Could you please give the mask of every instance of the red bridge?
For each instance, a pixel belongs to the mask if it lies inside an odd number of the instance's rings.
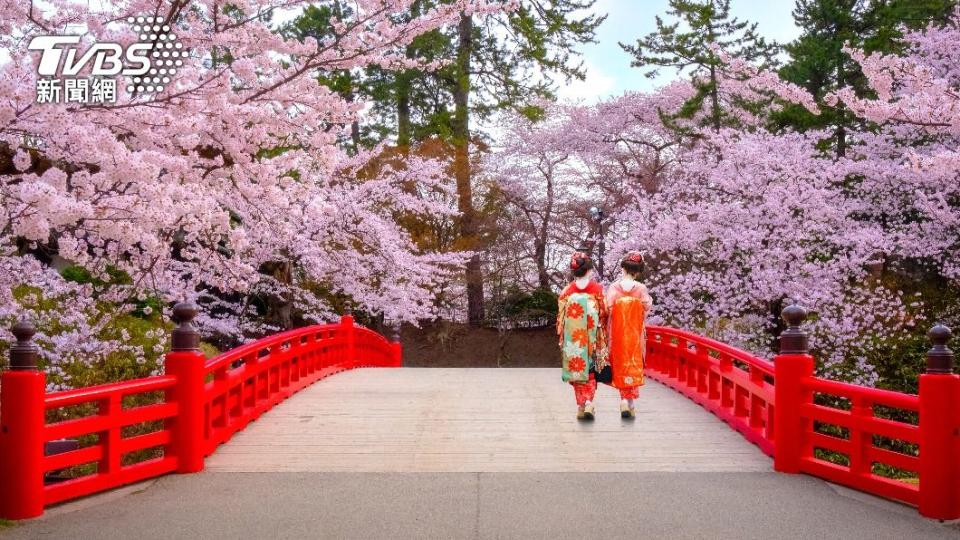
[[[11,349],[11,369],[3,374],[0,396],[0,517],[17,520],[41,515],[48,506],[170,473],[194,473],[204,470],[205,460],[253,421],[304,388],[331,375],[361,367],[401,367],[401,346],[343,317],[341,323],[313,326],[282,333],[239,347],[208,360],[198,351],[199,337],[191,322],[197,310],[181,303],[174,308],[175,328],[163,375],[76,390],[47,393],[44,373],[37,369],[37,350],[31,341],[35,329],[23,322],[12,328],[18,341]],[[919,377],[919,395],[911,395],[817,378],[801,325],[807,314],[794,305],[783,312],[788,327],[780,337],[780,353],[772,362],[687,331],[664,327],[648,328],[648,374],[654,380],[681,393],[715,415],[772,459],[772,469],[786,474],[803,473],[918,508],[921,515],[946,521],[960,518],[960,376],[953,374],[953,356],[947,347],[951,331],[938,325],[929,332],[933,345],[927,356],[927,372]],[[64,481],[44,483],[45,474],[70,468],[84,473]],[[56,453],[50,450],[62,440],[86,440],[85,445]],[[475,470],[449,462],[423,470]],[[879,475],[881,469],[904,472],[905,481]],[[544,464],[538,470],[566,470],[564,463]],[[149,405],[134,405],[136,397],[154,396]],[[528,470],[522,462],[514,461],[514,470]],[[398,462],[397,471],[409,470],[408,464]],[[584,438],[575,434],[572,445]],[[536,449],[543,460],[547,451]]]

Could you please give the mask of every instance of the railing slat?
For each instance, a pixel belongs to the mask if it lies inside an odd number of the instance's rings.
[[[849,412],[810,403],[801,406],[802,417],[812,420],[840,426],[853,430],[861,430],[868,433],[917,444],[920,442],[920,432],[917,426],[880,418],[855,416]]]
[[[152,377],[77,389],[51,393],[47,394],[45,398],[45,405],[47,409],[59,408],[97,401],[108,398],[112,395],[119,395],[124,396],[154,391],[167,390],[175,384],[175,377],[161,375]]]
[[[44,473],[82,464],[100,461],[104,455],[103,447],[100,444],[76,450],[48,456],[44,457]]]
[[[816,377],[808,377],[801,381],[804,387],[811,391],[852,399],[863,399],[866,403],[886,406],[915,412],[919,411],[919,397],[915,395],[895,392],[887,390],[865,387],[849,383],[829,380]]]
[[[868,461],[873,462],[877,462],[892,466],[915,473],[919,473],[920,461],[918,457],[912,456],[875,447],[871,447],[866,453]]]
[[[121,439],[118,446],[120,455],[132,452],[169,444],[171,440],[171,434],[169,430],[161,430],[153,432]]]
[[[164,457],[146,461],[125,467],[113,475],[95,474],[47,486],[45,490],[45,504],[50,505],[91,494],[158,476],[171,472],[176,469],[176,459],[172,457]]]

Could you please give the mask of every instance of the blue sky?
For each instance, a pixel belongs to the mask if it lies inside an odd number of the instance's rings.
[[[646,70],[630,67],[630,56],[619,47],[618,42],[630,43],[655,30],[655,15],[665,16],[668,6],[668,0],[597,0],[595,11],[609,14],[607,19],[597,30],[597,43],[586,46],[581,50],[587,71],[587,81],[575,81],[568,85],[561,84],[560,94],[563,98],[593,102],[611,95],[618,95],[629,90],[650,90],[675,77],[674,73],[662,72],[658,80],[650,80],[643,75]],[[731,15],[740,19],[758,23],[758,32],[765,37],[782,43],[793,39],[800,33],[794,24],[791,12],[795,4],[794,0],[731,0]]]

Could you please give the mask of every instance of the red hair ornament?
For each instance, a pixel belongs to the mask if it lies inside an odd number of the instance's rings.
[[[635,263],[642,263],[643,259],[642,254],[638,251],[632,251],[627,253],[625,257],[626,260]]]
[[[589,257],[585,253],[581,252],[575,252],[571,255],[570,264],[570,270],[576,270],[585,264]]]

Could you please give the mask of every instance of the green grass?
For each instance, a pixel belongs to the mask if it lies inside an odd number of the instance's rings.
[[[220,354],[221,351],[218,348],[211,344],[206,342],[201,342],[199,346],[200,350],[204,353],[205,357],[209,359]]]
[[[18,522],[9,520],[4,519],[0,519],[0,529],[14,527],[18,524],[16,523]]]

